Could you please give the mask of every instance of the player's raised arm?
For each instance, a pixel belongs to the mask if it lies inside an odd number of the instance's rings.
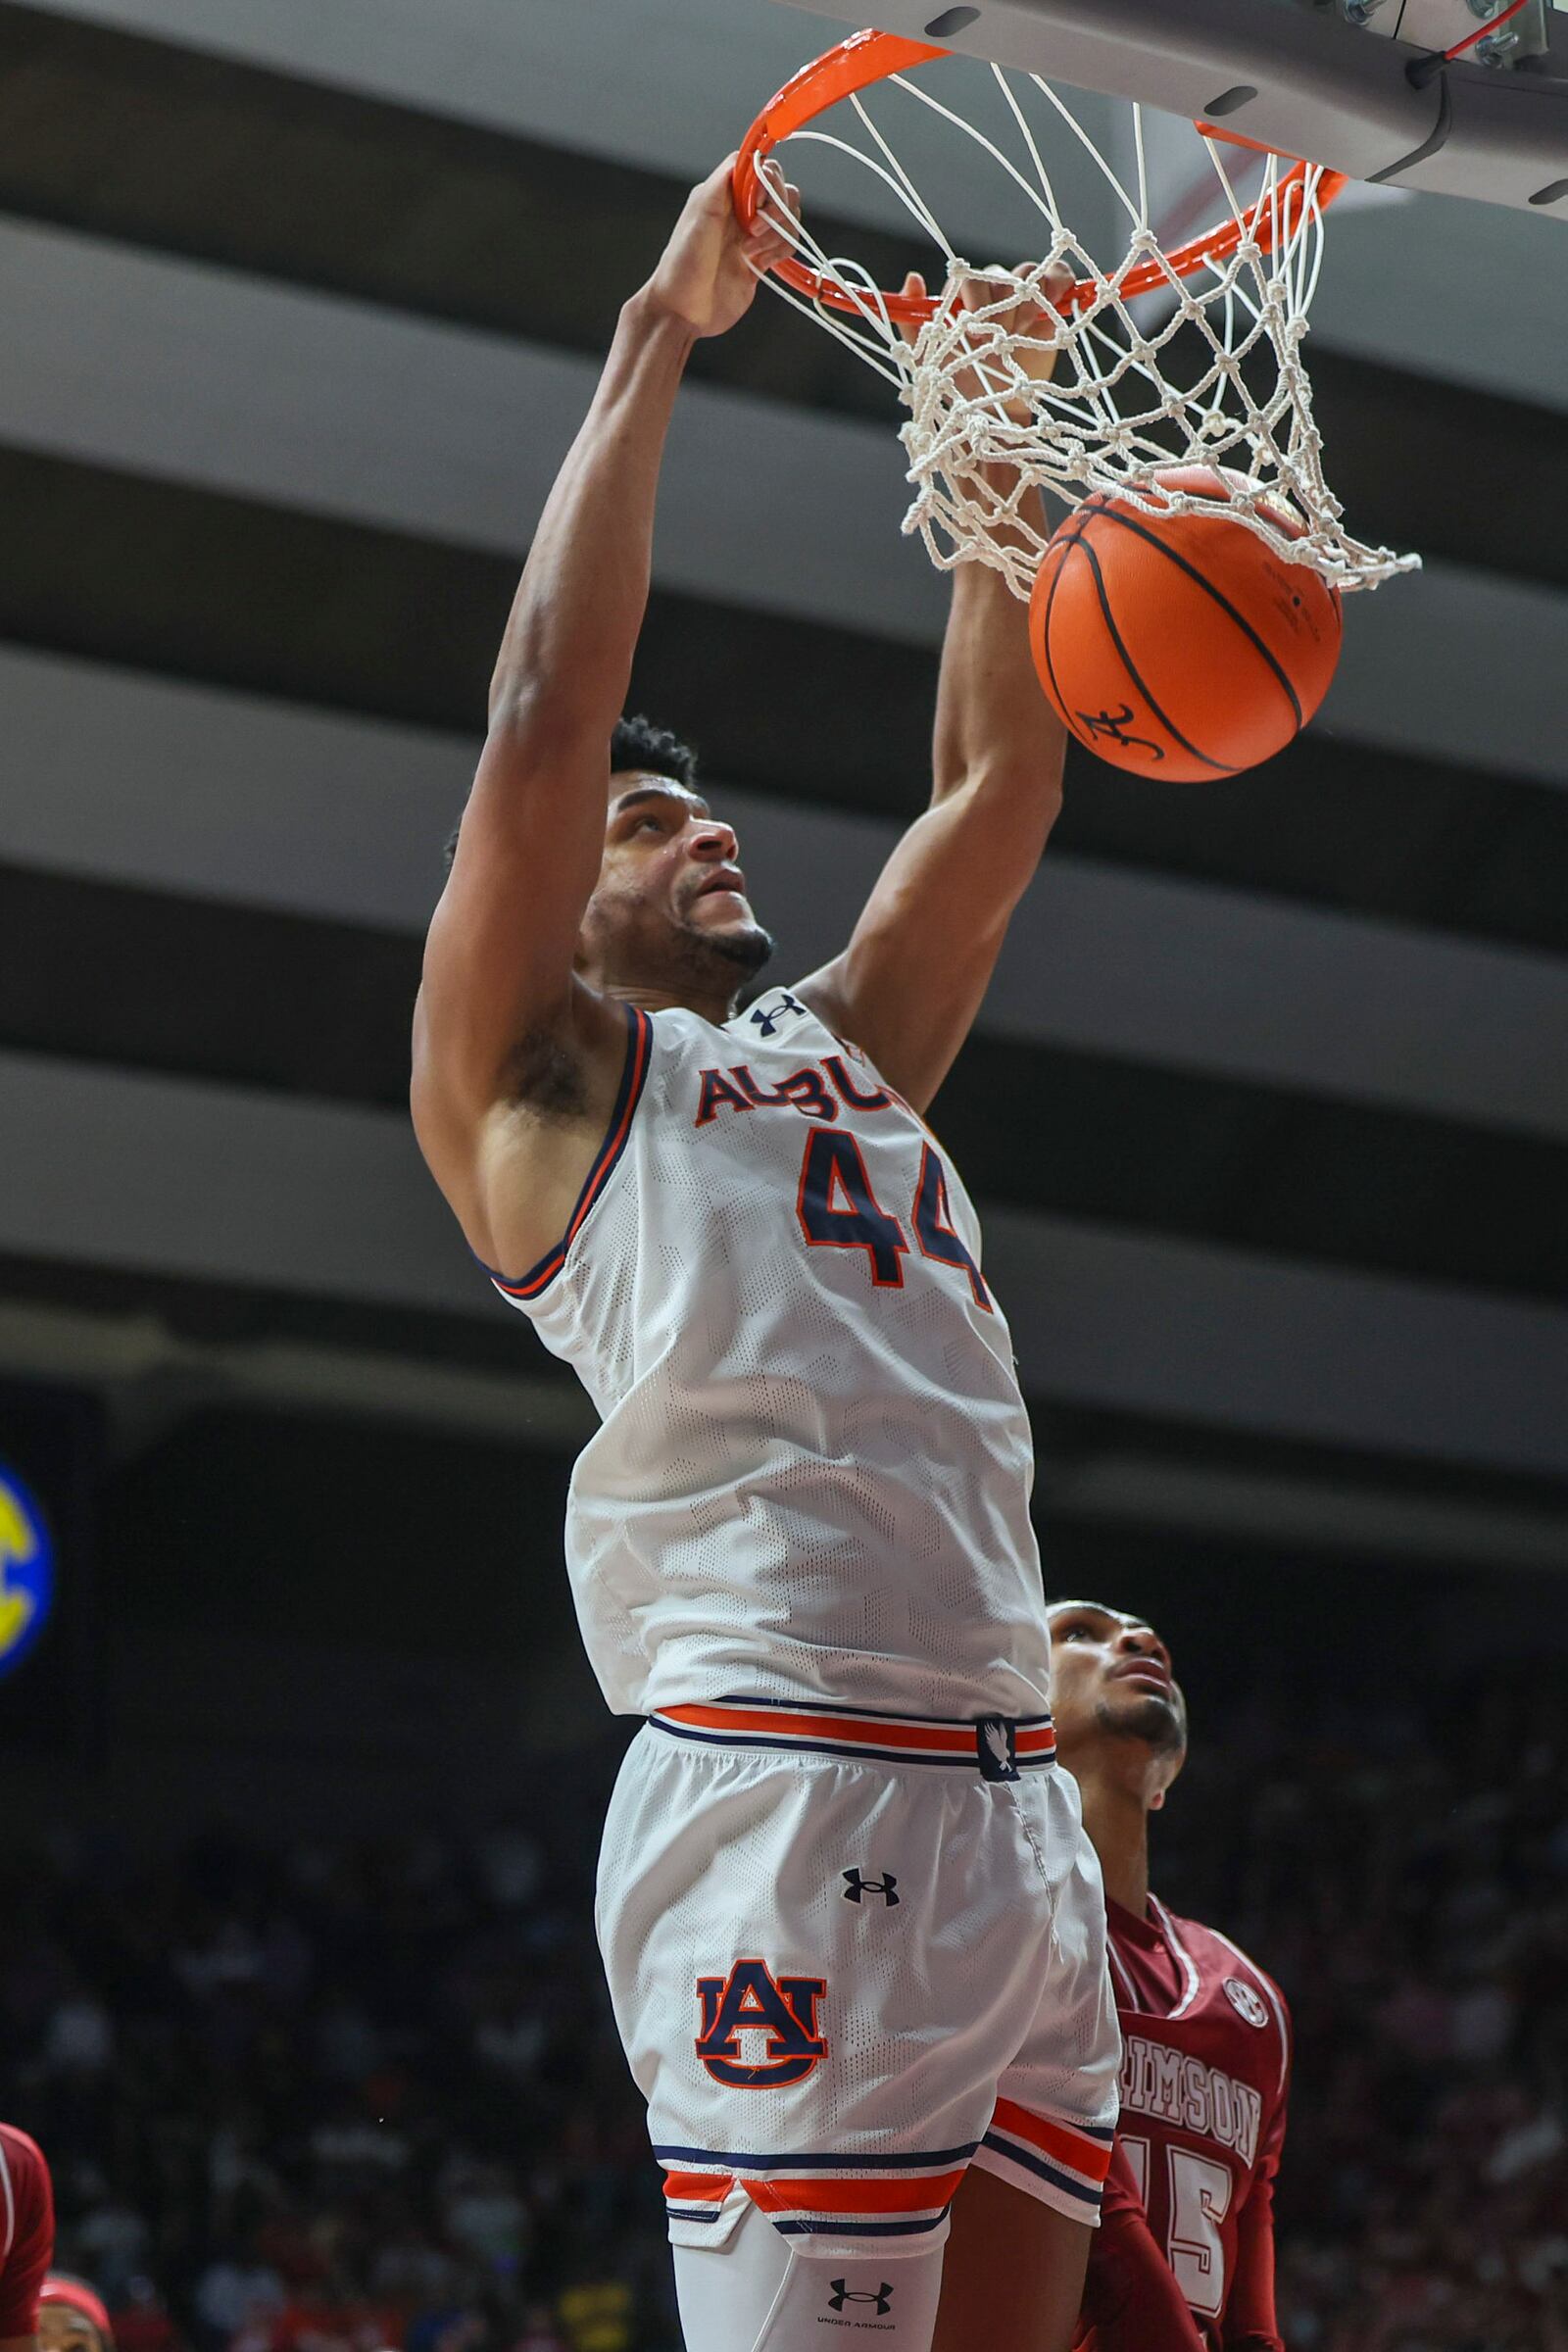
[[[880,1071],[919,1109],[930,1102],[968,1033],[985,993],[1011,915],[1035,871],[1061,803],[1065,734],[1040,689],[1029,651],[1027,611],[995,569],[971,560],[956,566],[941,667],[934,740],[932,803],[895,849],[843,954],[809,980],[803,991],[825,1021],[865,1050]],[[913,277],[906,289],[924,290]]]
[[[482,1122],[506,1095],[522,1041],[591,1046],[598,1005],[572,979],[578,930],[604,853],[611,733],[620,712],[648,594],[656,491],[666,429],[693,341],[728,329],[751,304],[758,275],[782,250],[776,234],[761,224],[743,230],[730,204],[728,161],[692,192],[655,275],[624,307],[593,405],[548,499],[514,605],[491,686],[487,740],[462,825],[450,877],[429,931],[415,1037],[414,1110],[422,1150],[465,1223]]]

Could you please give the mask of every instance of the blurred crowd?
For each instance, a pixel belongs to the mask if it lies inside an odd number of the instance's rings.
[[[222,1835],[157,1856],[102,1839],[0,1856],[0,2112],[40,2138],[57,2174],[61,2263],[97,2282],[113,2308],[120,2352],[663,2352],[677,2346],[657,2175],[603,1993],[591,1929],[592,1858],[612,1757],[545,1771],[527,1815],[473,1835],[269,1846]],[[1195,1725],[1195,1759],[1156,1830],[1155,1885],[1173,1906],[1223,1926],[1284,1984],[1298,2024],[1295,2094],[1279,2205],[1282,2324],[1291,2352],[1568,2352],[1568,1712],[1544,1670],[1537,1686],[1499,1677],[1432,1723],[1302,1723],[1283,1705]]]
[[[1365,1701],[1335,1713],[1281,1703],[1227,1725],[1195,1725],[1195,1757],[1154,1832],[1155,1884],[1173,1904],[1222,1927],[1278,1978],[1292,2004],[1297,2038],[1292,2108],[1278,2201],[1281,2327],[1290,2352],[1568,2352],[1568,1678],[1550,1657],[1534,1673],[1480,1676],[1418,1723]]]

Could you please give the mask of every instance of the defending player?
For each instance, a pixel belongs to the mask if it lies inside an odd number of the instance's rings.
[[[51,2272],[44,2281],[40,2293],[37,2328],[39,2352],[115,2352],[115,2343],[109,2312],[101,2296],[88,2282],[70,2274]]]
[[[0,2123],[0,2352],[36,2352],[39,2297],[52,2259],[55,2234],[53,2191],[49,2168],[36,2142],[17,2128]]]
[[[1284,2352],[1275,2315],[1272,2194],[1285,2129],[1290,2051],[1288,2012],[1276,1985],[1222,1934],[1173,1916],[1149,1889],[1148,1818],[1160,1809],[1186,1756],[1186,1712],[1165,1646],[1142,1620],[1096,1603],[1053,1605],[1054,1699],[1060,1754],[1080,1787],[1085,1825],[1099,1854],[1106,1886],[1112,1975],[1123,2036],[1120,2125],[1085,2298],[1079,2352]]]
[[[1059,806],[1062,737],[1032,677],[1023,610],[989,569],[958,570],[940,678],[932,804],[898,846],[842,956],[735,1013],[772,946],[749,906],[735,834],[693,789],[690,754],[619,715],[647,597],[655,491],[669,414],[692,344],[736,322],[783,242],[735,222],[725,164],[693,193],[654,277],[625,307],[595,401],[542,515],[493,678],[489,735],[429,939],[415,1041],[414,1113],[421,1147],[477,1257],[585,1384],[604,1421],[573,1472],[565,1545],[584,1639],[612,1708],[648,1717],[614,1793],[602,1854],[598,1923],[618,2022],[664,2174],[689,2352],[821,2352],[824,2327],[874,2328],[893,2352],[1006,2343],[1010,2352],[1065,2352],[1112,2137],[1117,2042],[1105,1973],[1102,1891],[1049,1725],[1049,1642],[1029,1508],[1032,1451],[1006,1326],[981,1266],[977,1222],[954,1168],[920,1118],[967,1032]],[[953,2295],[934,2321],[950,2209]]]

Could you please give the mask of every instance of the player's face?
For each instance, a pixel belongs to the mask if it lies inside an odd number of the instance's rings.
[[[585,924],[585,944],[608,980],[656,986],[692,978],[710,988],[725,978],[732,987],[765,963],[773,943],[759,925],[747,898],[736,834],[728,824],[714,817],[702,798],[674,780],[641,772],[613,775],[601,872]]]
[[[1137,1740],[1161,1751],[1185,1745],[1185,1706],[1174,1679],[1170,1653],[1155,1632],[1140,1619],[1099,1604],[1071,1602],[1056,1605],[1049,1614],[1053,1658],[1053,1711],[1064,1756],[1075,1743],[1104,1738]]]

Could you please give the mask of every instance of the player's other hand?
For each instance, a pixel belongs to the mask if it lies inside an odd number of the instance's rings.
[[[965,400],[1004,391],[1008,380],[1007,369],[987,355],[995,331],[1026,339],[1012,345],[1012,364],[1031,381],[1049,381],[1054,370],[1057,354],[1048,343],[1060,316],[1054,305],[1064,300],[1074,284],[1071,270],[1058,264],[1042,280],[1043,303],[1023,297],[996,313],[989,328],[977,328],[974,338],[976,365],[973,370],[960,370],[956,387]],[[1009,281],[981,276],[965,278],[959,289],[959,301],[966,312],[974,313],[1003,301]],[[1015,395],[1003,400],[1004,413],[1015,422],[1027,421],[1029,411],[1026,396]],[[923,277],[910,272],[902,289],[906,296],[925,297],[927,290]],[[906,342],[914,342],[916,330],[906,326],[900,329]]]
[[[656,306],[684,322],[697,337],[716,336],[732,327],[751,306],[761,274],[791,251],[790,240],[760,212],[748,229],[738,220],[731,195],[731,176],[736,159],[732,153],[690,194],[648,289]],[[769,163],[762,170],[774,192],[791,213],[799,213],[799,191],[785,180],[777,166]]]

